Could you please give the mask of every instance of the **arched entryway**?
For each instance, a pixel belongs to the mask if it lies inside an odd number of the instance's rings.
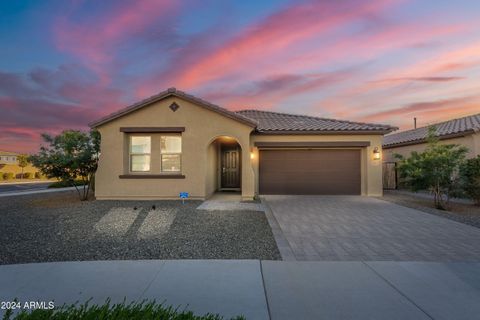
[[[216,192],[221,191],[227,191],[240,192],[242,183],[242,149],[236,138],[227,135],[214,138],[207,147],[207,161],[206,194],[211,195]]]

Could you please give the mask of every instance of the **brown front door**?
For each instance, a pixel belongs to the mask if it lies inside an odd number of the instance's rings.
[[[311,150],[260,150],[259,175],[259,190],[260,194],[293,194],[302,195],[306,194],[331,195],[359,195],[361,192],[361,163],[360,150],[334,149],[316,149]]]
[[[240,188],[240,159],[239,150],[238,146],[222,146],[221,151],[221,188]]]

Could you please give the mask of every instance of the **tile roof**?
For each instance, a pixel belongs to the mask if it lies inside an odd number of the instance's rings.
[[[256,132],[263,133],[350,133],[361,133],[365,132],[372,133],[380,133],[385,134],[398,129],[387,125],[364,123],[330,119],[309,116],[256,110],[244,110],[233,112],[204,100],[174,88],[170,88],[157,94],[104,117],[89,124],[90,127],[94,128],[161,100],[172,96],[179,97],[225,116],[241,122],[255,128]]]
[[[436,136],[443,139],[456,136],[468,134],[480,131],[480,113],[478,114],[451,120],[431,125],[436,127]],[[385,136],[383,146],[384,148],[393,147],[400,145],[416,144],[425,142],[428,132],[428,126],[410,130],[388,135]]]
[[[0,150],[0,156],[16,156],[19,154],[14,152],[3,151]]]
[[[280,133],[322,133],[365,132],[373,132],[388,133],[398,129],[388,125],[365,123],[316,117],[304,115],[281,113],[277,112],[254,110],[241,110],[236,113],[258,121],[256,131],[260,133],[267,133],[271,134]]]
[[[179,97],[197,104],[212,111],[219,113],[227,117],[237,120],[250,126],[254,127],[258,124],[253,120],[231,111],[194,96],[186,93],[175,88],[170,88],[155,95],[129,106],[106,116],[89,124],[90,127],[94,128],[139,109],[166,98],[173,96]]]

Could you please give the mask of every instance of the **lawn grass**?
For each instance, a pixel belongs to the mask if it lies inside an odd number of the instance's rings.
[[[23,310],[16,315],[10,310],[5,314],[3,320],[28,320],[32,319],[67,320],[121,320],[125,319],[160,320],[220,320],[224,319],[222,316],[214,314],[208,314],[200,316],[194,314],[190,311],[163,305],[154,301],[133,302],[128,305],[125,301],[118,304],[111,304],[109,299],[102,305],[90,305],[88,300],[85,304],[79,304],[64,305],[60,307],[49,310],[38,309],[31,311]],[[240,320],[246,318],[238,316],[230,319],[235,320]]]

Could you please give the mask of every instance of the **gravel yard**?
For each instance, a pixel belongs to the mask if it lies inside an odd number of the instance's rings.
[[[75,192],[67,192],[7,197],[0,199],[0,264],[56,261],[132,259],[254,259],[279,260],[280,256],[270,228],[264,213],[256,211],[208,211],[195,209],[202,201],[188,201],[183,205],[178,201],[94,201],[80,202]]]
[[[449,211],[441,210],[434,208],[433,200],[417,196],[394,191],[385,190],[383,195],[380,199],[384,200],[428,213],[436,215],[480,228],[480,207],[470,204],[450,202],[450,206]]]

